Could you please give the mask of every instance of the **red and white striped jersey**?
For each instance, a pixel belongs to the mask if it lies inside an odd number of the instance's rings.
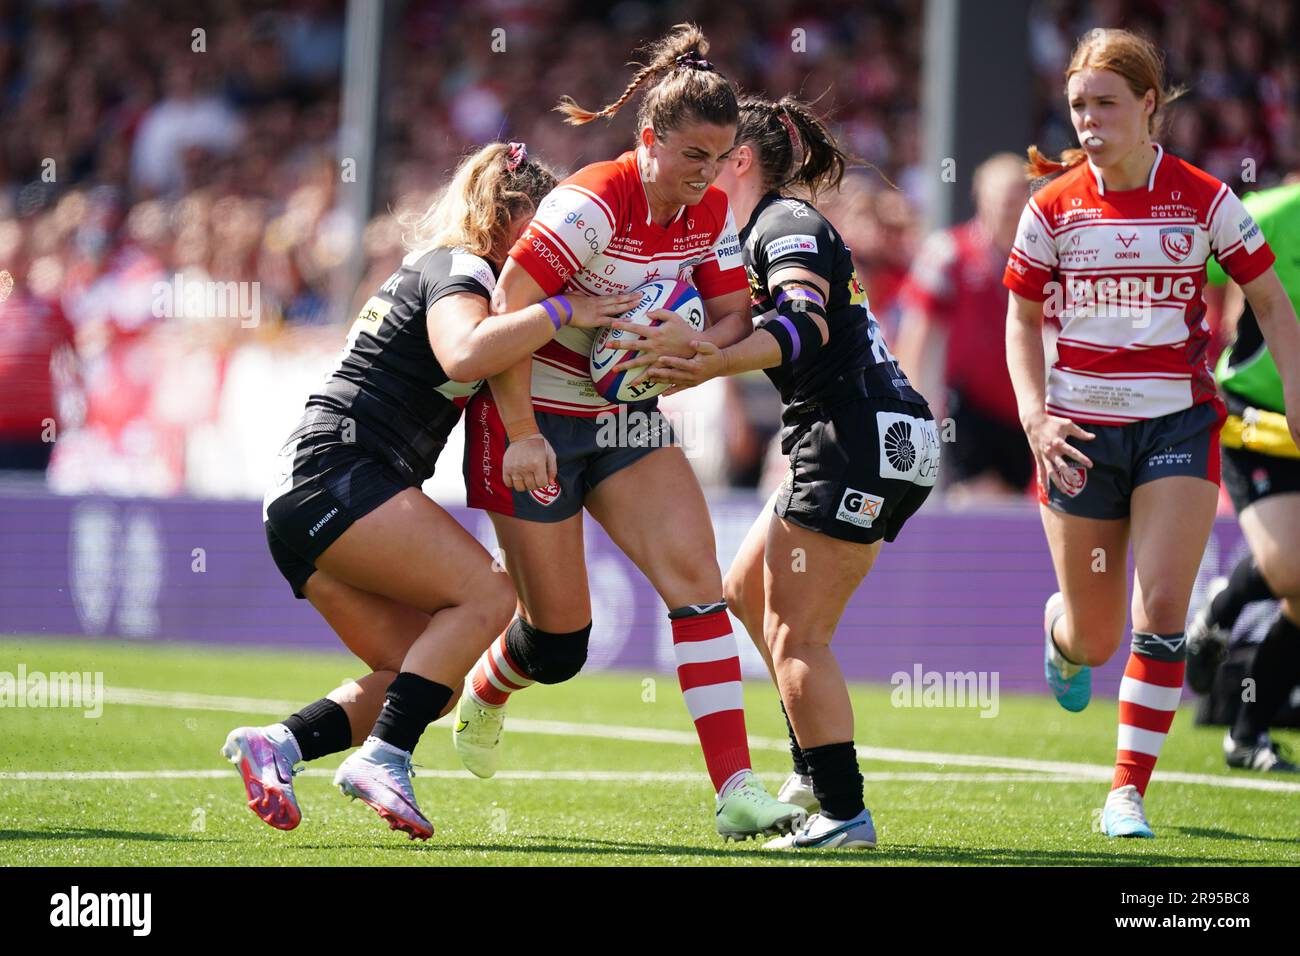
[[[699,204],[683,207],[665,228],[652,221],[636,152],[629,151],[613,161],[591,164],[560,183],[546,198],[509,254],[550,295],[561,293],[610,296],[661,278],[676,278],[694,285],[704,300],[748,288],[737,232],[725,193],[710,185]],[[566,327],[533,356],[532,389],[534,408],[543,411],[589,417],[617,408],[597,393],[590,378],[589,357],[595,331]]]
[[[1170,414],[1217,398],[1206,352],[1211,337],[1203,297],[1207,261],[1212,255],[1239,285],[1255,279],[1275,260],[1258,226],[1228,185],[1155,146],[1156,158],[1145,187],[1122,191],[1106,191],[1100,172],[1088,161],[1070,169],[1036,192],[1024,209],[1002,282],[1017,295],[1044,303],[1044,316],[1060,318],[1057,358],[1048,373],[1046,408],[1051,413],[1087,423],[1122,424]]]

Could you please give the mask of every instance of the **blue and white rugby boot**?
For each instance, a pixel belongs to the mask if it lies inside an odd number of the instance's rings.
[[[1110,791],[1102,812],[1101,829],[1103,834],[1112,837],[1130,837],[1151,838],[1155,836],[1146,818],[1142,796],[1138,792],[1136,786],[1130,784]]]
[[[1044,668],[1046,679],[1059,704],[1068,711],[1079,712],[1087,707],[1091,695],[1091,668],[1086,665],[1073,664],[1061,654],[1052,637],[1053,626],[1064,614],[1063,598],[1060,592],[1054,592],[1046,602],[1044,616],[1045,649]]]

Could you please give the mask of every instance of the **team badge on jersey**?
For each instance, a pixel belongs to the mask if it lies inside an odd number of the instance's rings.
[[[1160,229],[1160,241],[1161,249],[1170,260],[1175,263],[1180,263],[1187,259],[1191,252],[1193,247],[1194,230],[1187,226],[1171,226]]]
[[[530,493],[533,498],[543,506],[550,506],[560,495],[560,488],[557,482],[553,482],[543,487],[533,490]]]
[[[851,488],[847,487],[836,515],[837,519],[860,527],[869,528],[877,517],[884,502],[884,498]]]

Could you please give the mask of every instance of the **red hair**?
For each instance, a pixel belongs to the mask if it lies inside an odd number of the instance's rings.
[[[1148,120],[1148,133],[1155,133],[1157,115],[1161,108],[1179,97],[1185,91],[1180,88],[1171,90],[1164,86],[1164,60],[1157,47],[1144,37],[1126,30],[1097,28],[1084,35],[1076,46],[1065,74],[1067,85],[1071,76],[1086,69],[1111,71],[1122,77],[1136,97],[1142,98],[1148,90],[1154,90],[1156,98],[1155,108]],[[1075,148],[1064,150],[1059,161],[1050,160],[1035,146],[1029,146],[1026,172],[1031,180],[1052,175],[1081,164],[1087,156],[1083,149]]]

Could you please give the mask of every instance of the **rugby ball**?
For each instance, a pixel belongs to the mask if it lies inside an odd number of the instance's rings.
[[[590,374],[597,392],[608,401],[624,403],[636,402],[656,397],[670,387],[667,383],[633,382],[645,372],[643,367],[614,372],[615,366],[642,353],[610,347],[632,334],[610,328],[601,328],[595,338],[590,355]],[[696,330],[703,331],[705,316],[702,299],[696,289],[687,283],[673,279],[663,279],[647,283],[632,291],[640,292],[642,297],[635,307],[619,317],[619,321],[652,327],[661,323],[646,316],[653,311],[664,309],[675,312]]]

